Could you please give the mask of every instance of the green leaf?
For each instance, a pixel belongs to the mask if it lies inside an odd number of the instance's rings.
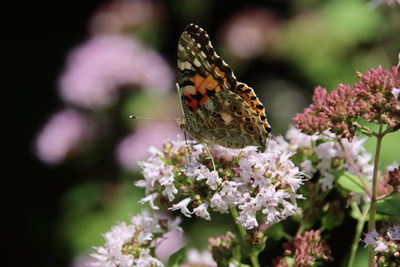
[[[337,179],[337,183],[342,187],[352,192],[359,193],[365,193],[364,187],[363,186],[359,178],[355,175],[351,174],[347,172],[341,172],[340,176]],[[369,181],[363,178],[362,178],[365,182],[365,183],[369,188]]]
[[[272,239],[276,241],[279,241],[284,235],[285,237],[285,232],[282,224],[273,224],[264,232],[266,236],[267,236]]]
[[[317,139],[316,142],[316,146],[318,146],[324,143],[331,142],[332,142],[332,140],[326,139]]]
[[[399,216],[400,218],[400,194],[396,194],[394,195],[389,197],[381,201],[378,201],[377,204],[376,209],[377,207],[377,212],[393,216]]]
[[[186,257],[186,253],[187,247],[184,247],[182,248],[170,256],[170,257],[166,266],[169,267],[176,267],[181,265],[185,259]]]

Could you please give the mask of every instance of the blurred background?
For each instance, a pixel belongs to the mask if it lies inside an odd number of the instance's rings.
[[[354,83],[356,71],[363,71],[382,65],[385,69],[397,63],[400,50],[400,4],[394,0],[331,0],[327,1],[305,0],[214,1],[210,0],[130,0],[76,1],[57,1],[45,4],[15,2],[13,9],[4,9],[2,42],[5,72],[3,88],[6,92],[3,131],[7,133],[2,192],[4,211],[3,221],[9,224],[4,230],[8,238],[6,256],[17,266],[82,266],[92,246],[103,244],[101,234],[107,231],[114,222],[124,220],[141,210],[138,201],[144,193],[132,185],[140,176],[136,161],[147,159],[149,145],[157,147],[166,139],[175,139],[183,135],[173,121],[130,120],[128,115],[175,118],[181,116],[178,97],[175,90],[177,41],[187,24],[193,22],[206,29],[218,53],[230,64],[239,80],[252,86],[264,104],[275,135],[285,134],[292,117],[310,103],[313,88],[319,85],[330,90],[335,89],[338,83]],[[198,229],[207,228],[210,234],[221,234],[232,227],[221,217],[216,216],[211,223],[193,219],[183,224],[188,236],[172,235],[167,244],[157,252],[162,258],[186,243],[199,248],[206,246],[207,240]],[[333,236],[329,242],[334,252],[335,266],[339,266],[346,257],[353,231],[356,223],[349,217],[338,231],[350,235]],[[399,134],[392,134],[384,141],[382,168],[399,158],[393,143],[400,140]],[[265,255],[262,263],[267,264],[274,255]]]

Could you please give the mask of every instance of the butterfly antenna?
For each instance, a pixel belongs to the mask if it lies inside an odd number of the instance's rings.
[[[177,118],[153,118],[145,117],[130,115],[129,118],[132,119],[137,119],[152,120],[172,120],[176,121],[179,119]]]

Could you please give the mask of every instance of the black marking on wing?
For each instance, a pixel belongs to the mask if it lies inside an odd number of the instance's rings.
[[[209,63],[218,67],[220,71],[224,73],[225,75],[224,79],[226,79],[228,88],[229,90],[234,91],[236,88],[236,78],[233,73],[232,69],[216,54],[215,50],[212,45],[209,37],[205,30],[192,23],[186,27],[185,31],[195,40],[195,42],[201,44],[200,50],[203,51],[206,56]]]

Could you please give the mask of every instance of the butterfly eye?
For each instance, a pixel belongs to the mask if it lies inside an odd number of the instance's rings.
[[[245,126],[245,130],[249,133],[251,134],[255,133],[255,127],[251,124],[246,124]]]

